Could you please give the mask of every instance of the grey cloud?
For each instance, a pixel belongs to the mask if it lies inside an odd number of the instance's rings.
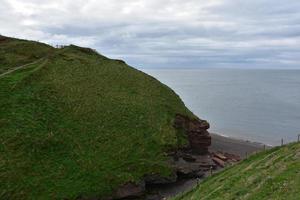
[[[184,2],[180,0],[128,0],[124,1],[110,0],[95,1],[91,0],[54,0],[46,2],[35,0],[29,0],[25,2],[20,0],[0,0],[0,20],[1,34],[42,41],[52,44],[65,44],[72,43],[85,46],[89,46],[96,49],[101,53],[111,57],[123,59],[128,63],[141,68],[152,67],[215,67],[300,68],[299,62],[300,52],[300,2],[296,0],[289,0],[277,2],[273,0],[192,0]]]

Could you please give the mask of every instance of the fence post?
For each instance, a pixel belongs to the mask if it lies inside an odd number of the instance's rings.
[[[283,137],[281,140],[281,146],[283,146]]]
[[[264,143],[264,152],[266,149],[266,145]]]
[[[210,167],[210,175],[212,175],[212,171],[213,167],[211,165]]]

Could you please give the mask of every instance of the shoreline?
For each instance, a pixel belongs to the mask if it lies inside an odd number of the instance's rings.
[[[244,159],[246,156],[258,151],[264,150],[264,148],[272,148],[272,146],[265,144],[257,142],[239,139],[231,137],[220,135],[222,134],[211,133],[210,134],[212,138],[212,143],[210,147],[209,146],[209,151],[216,152],[218,151],[223,152],[234,154],[239,156]]]
[[[247,155],[250,155],[256,152],[264,150],[264,147],[271,148],[271,146],[266,145],[262,143],[247,141],[235,138],[229,137],[214,133],[210,133],[212,139],[212,143],[209,149],[209,153],[218,152],[228,153],[240,156],[242,160],[246,158]],[[183,180],[178,181],[178,182],[165,185],[160,185],[152,190],[156,192],[162,197],[168,199],[190,190],[210,176],[209,172],[206,172],[202,179],[194,178]],[[218,168],[213,172],[216,173],[223,170],[222,168]]]

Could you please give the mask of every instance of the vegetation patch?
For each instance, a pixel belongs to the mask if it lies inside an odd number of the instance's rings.
[[[80,196],[85,197],[100,197],[109,195],[121,185],[128,182],[137,182],[146,174],[156,173],[166,176],[172,172],[166,162],[165,150],[185,144],[185,137],[173,127],[173,121],[177,113],[194,118],[193,114],[186,108],[181,100],[172,90],[155,79],[121,62],[109,59],[91,50],[74,46],[69,46],[62,49],[56,49],[40,43],[9,38],[0,44],[0,70],[4,71],[41,59],[37,62],[26,66],[4,76],[0,77],[0,199],[74,199]]]
[[[193,200],[218,199],[222,200],[233,199],[241,199],[258,200],[271,199],[296,200],[300,198],[300,161],[299,157],[300,151],[300,143],[295,143],[281,147],[277,147],[267,151],[254,155],[238,164],[212,176],[191,191],[187,192],[187,193],[177,197],[176,200],[188,200],[195,199]]]

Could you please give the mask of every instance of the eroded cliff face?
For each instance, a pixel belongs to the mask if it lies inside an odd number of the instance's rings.
[[[203,154],[207,154],[208,152],[208,148],[211,144],[211,137],[209,134],[208,130],[210,126],[208,122],[204,120],[196,119],[190,119],[189,117],[179,114],[177,114],[174,121],[174,127],[178,129],[183,129],[185,133],[188,137],[190,147],[194,153]]]
[[[130,199],[152,199],[159,200],[164,199],[159,192],[161,188],[174,188],[178,186],[186,180],[198,180],[211,174],[213,170],[217,170],[224,167],[229,164],[239,161],[240,159],[234,155],[219,153],[221,152],[209,152],[208,148],[211,144],[211,137],[208,130],[211,127],[207,121],[199,119],[193,119],[181,114],[176,114],[173,126],[177,129],[182,131],[187,135],[188,141],[188,146],[179,149],[173,150],[168,153],[168,162],[173,171],[170,176],[166,177],[162,176],[159,174],[146,174],[141,182],[137,183],[129,182],[119,187],[112,197],[108,198],[109,200],[114,199],[123,199],[121,200]]]

